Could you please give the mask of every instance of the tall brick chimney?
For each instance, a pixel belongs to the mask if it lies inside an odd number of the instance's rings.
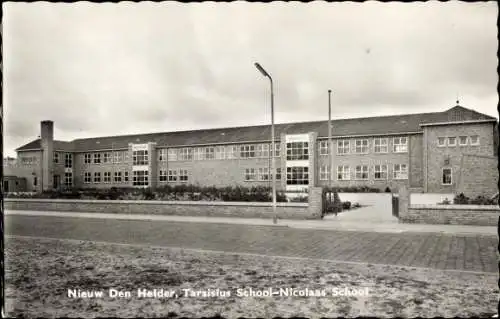
[[[54,142],[53,121],[47,120],[41,122],[41,144],[42,152],[41,175],[41,190],[48,190],[52,189],[53,181],[53,160]]]

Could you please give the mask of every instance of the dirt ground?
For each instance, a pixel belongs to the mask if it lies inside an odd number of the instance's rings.
[[[129,317],[200,317],[204,316],[245,317],[303,316],[308,317],[353,317],[364,316],[387,317],[453,317],[490,316],[495,314],[499,295],[496,274],[481,273],[447,272],[436,270],[360,264],[356,265],[314,260],[215,253],[178,249],[96,243],[87,241],[8,237],[5,243],[6,314],[11,317],[87,317],[106,316]],[[299,294],[316,293],[314,296],[287,296],[278,294],[268,297],[238,295],[238,290],[246,294],[279,291],[280,287]],[[137,289],[175,291],[175,296],[142,298],[137,295]],[[76,298],[69,294],[91,290],[105,293],[99,298]],[[109,289],[132,294],[123,298],[109,296]],[[199,296],[184,295],[184,289],[188,289]],[[344,292],[343,296],[333,292]],[[213,296],[203,296],[204,292]],[[223,296],[222,291],[230,293]]]

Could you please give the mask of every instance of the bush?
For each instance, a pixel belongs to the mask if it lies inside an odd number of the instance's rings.
[[[342,202],[342,208],[343,210],[347,210],[351,209],[351,202],[349,201],[344,201],[346,202]]]
[[[388,187],[386,187],[385,192],[387,193],[391,193],[392,192],[390,188]]]
[[[498,205],[497,201],[493,198],[488,198],[484,196],[480,195],[472,199],[466,196],[462,193],[454,197],[453,203],[455,204],[464,205],[470,204],[475,205]]]
[[[453,201],[454,204],[468,204],[469,202],[469,198],[467,197],[462,193],[458,194],[460,195],[455,196],[454,200]]]

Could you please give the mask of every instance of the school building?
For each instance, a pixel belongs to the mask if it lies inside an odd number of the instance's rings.
[[[270,160],[275,159],[277,190],[295,190],[306,189],[310,186],[326,186],[330,183],[337,187],[367,186],[396,191],[402,184],[417,192],[444,193],[493,194],[497,192],[497,119],[461,106],[438,112],[332,120],[331,145],[328,141],[328,121],[275,124],[276,148],[271,150],[270,125],[222,128],[77,139],[70,141],[54,140],[54,122],[42,121],[40,137],[17,149],[17,158],[14,164],[4,164],[4,174],[26,179],[26,191],[38,191],[65,188],[155,187],[185,183],[205,186],[258,185],[270,186]],[[333,152],[331,166],[329,152]]]

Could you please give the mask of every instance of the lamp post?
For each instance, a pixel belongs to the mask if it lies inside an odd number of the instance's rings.
[[[276,187],[275,164],[274,155],[275,151],[274,116],[274,100],[273,81],[271,75],[258,63],[254,63],[255,67],[261,72],[263,76],[267,77],[270,81],[271,91],[271,150],[270,154],[271,158],[271,171],[270,173],[272,177],[272,197],[273,219],[273,223],[275,224],[277,223],[276,202]]]
[[[331,191],[332,184],[333,166],[333,147],[331,139],[332,128],[331,125],[331,91],[329,88],[328,93],[328,103],[329,107],[328,118],[328,141],[327,150],[329,158],[328,164],[329,168],[328,173],[328,185],[330,189],[330,193]]]

